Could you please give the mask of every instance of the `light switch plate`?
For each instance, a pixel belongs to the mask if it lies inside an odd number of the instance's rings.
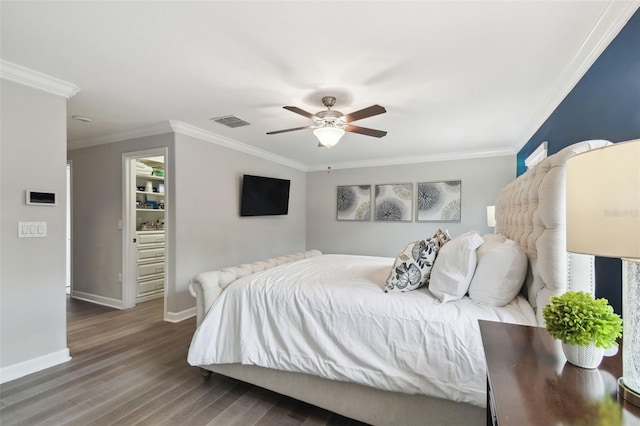
[[[47,236],[47,222],[18,222],[18,238],[42,238]]]

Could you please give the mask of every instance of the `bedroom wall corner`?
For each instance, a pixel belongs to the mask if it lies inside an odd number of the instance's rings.
[[[2,187],[0,202],[1,227],[0,262],[0,383],[70,360],[66,333],[65,264],[66,228],[66,98],[9,81],[2,78],[0,82],[1,101],[0,172]],[[52,206],[26,205],[25,189],[34,189],[56,192],[57,205]],[[20,221],[47,222],[47,235],[43,238],[18,238],[18,225]]]
[[[452,237],[473,229],[483,234],[493,232],[492,228],[487,227],[486,207],[494,204],[500,189],[515,178],[513,163],[516,155],[494,157],[387,166],[326,171],[310,172],[307,177],[307,249],[320,249],[324,253],[354,254],[395,257],[407,243],[431,236],[438,228],[447,229]],[[414,183],[412,222],[338,221],[336,209],[337,186],[342,185],[390,184],[391,183]],[[416,182],[458,180],[462,181],[461,222],[415,222]]]
[[[174,192],[175,214],[175,243],[172,248],[175,252],[175,286],[168,307],[170,313],[186,312],[195,306],[195,300],[188,290],[189,279],[198,273],[305,250],[306,221],[305,206],[306,173],[302,171],[187,135],[177,132],[175,136],[175,188]],[[285,216],[240,217],[240,192],[243,173],[291,180],[289,214]]]
[[[516,165],[519,175],[525,172],[524,160],[542,141],[548,141],[548,154],[551,155],[572,144],[583,140],[602,139],[618,142],[640,138],[640,56],[640,10],[639,8],[610,44],[561,103],[527,142],[518,153]],[[620,259],[602,258],[596,257],[596,296],[606,298],[618,313],[622,314],[622,272]]]

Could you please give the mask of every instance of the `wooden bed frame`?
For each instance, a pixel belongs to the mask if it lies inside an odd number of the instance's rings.
[[[570,254],[566,252],[565,191],[565,161],[573,155],[609,144],[605,141],[585,141],[570,146],[544,160],[538,165],[503,188],[496,202],[496,231],[517,242],[527,254],[529,266],[523,292],[536,312],[539,326],[543,325],[541,311],[551,295],[560,294],[569,290],[594,292],[594,262],[592,256]],[[306,374],[288,372],[241,364],[203,365],[204,372],[214,372],[271,390],[369,424],[392,425],[462,425],[484,425],[486,421],[485,408],[423,395],[413,395],[384,391],[357,384],[329,380]],[[193,278],[189,286],[191,292],[197,300],[197,324],[201,323],[209,308],[226,286],[240,277],[288,262],[322,254],[316,250],[199,274]]]

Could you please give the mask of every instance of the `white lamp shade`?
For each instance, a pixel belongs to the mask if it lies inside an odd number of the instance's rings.
[[[487,206],[487,226],[490,228],[495,228],[496,226],[496,206]]]
[[[568,159],[566,164],[567,198],[567,251],[608,257],[640,259],[640,139],[631,141],[618,143],[602,148],[585,152]]]
[[[345,132],[344,130],[336,127],[321,127],[312,131],[322,145],[328,148],[330,148],[336,144],[344,134]]]

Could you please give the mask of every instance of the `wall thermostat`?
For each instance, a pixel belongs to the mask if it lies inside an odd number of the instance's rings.
[[[26,204],[31,205],[43,205],[52,206],[56,205],[56,193],[52,192],[35,190],[26,190]]]

